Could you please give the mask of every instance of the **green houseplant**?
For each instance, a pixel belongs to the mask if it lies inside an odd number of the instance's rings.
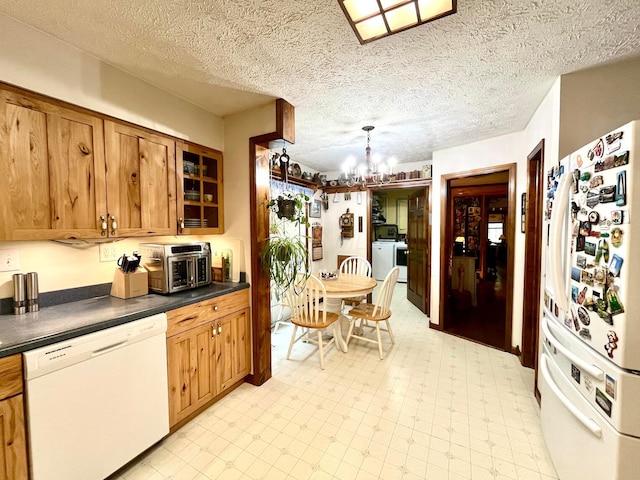
[[[267,204],[266,207],[270,210],[275,213],[278,219],[285,219],[292,222],[297,225],[303,225],[310,227],[306,212],[306,204],[310,201],[310,197],[303,193],[297,193],[286,191],[279,194],[276,198],[272,198]]]
[[[284,192],[267,202],[266,208],[275,214],[271,216],[270,235],[261,253],[261,263],[263,271],[267,274],[274,285],[278,299],[293,284],[298,274],[309,275],[308,253],[306,243],[307,235],[293,234],[287,230],[287,224],[295,226],[308,228],[310,225],[307,217],[306,206],[310,198],[302,193]]]

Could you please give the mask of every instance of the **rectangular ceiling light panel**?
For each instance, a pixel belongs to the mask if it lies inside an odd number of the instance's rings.
[[[341,7],[361,44],[366,43],[451,14],[455,13],[457,8],[456,0],[337,0]]]

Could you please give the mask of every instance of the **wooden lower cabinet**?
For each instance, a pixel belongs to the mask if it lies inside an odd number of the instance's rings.
[[[250,319],[247,290],[231,294],[175,310],[167,313],[169,322],[167,344],[170,422],[171,427],[181,424],[210,405],[221,395],[240,382],[251,370]],[[228,313],[228,309],[239,306],[240,310]]]
[[[26,480],[28,476],[26,441],[25,430],[24,405],[22,391],[22,364],[20,354],[0,359],[0,480]]]

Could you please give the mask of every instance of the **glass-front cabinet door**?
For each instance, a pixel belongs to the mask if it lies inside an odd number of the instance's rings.
[[[178,179],[178,234],[211,234],[224,232],[223,215],[222,153],[218,151],[187,142],[177,142],[176,148]]]

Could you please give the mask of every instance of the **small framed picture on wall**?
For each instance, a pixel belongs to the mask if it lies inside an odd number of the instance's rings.
[[[310,205],[309,210],[309,217],[312,218],[321,218],[321,200],[313,200]]]

